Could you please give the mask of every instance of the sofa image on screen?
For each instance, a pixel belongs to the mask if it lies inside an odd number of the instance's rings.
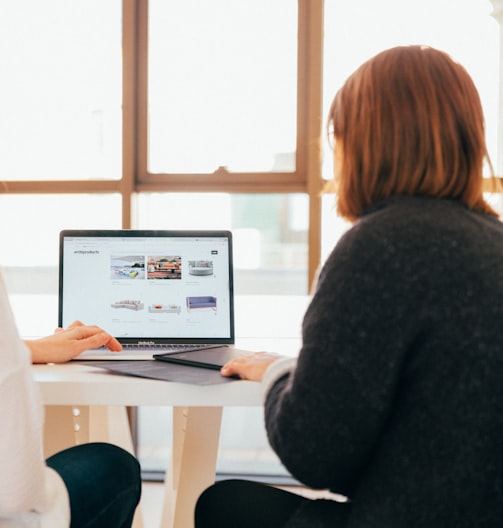
[[[123,308],[138,311],[143,309],[145,305],[138,300],[123,300],[121,301],[117,301],[111,304],[112,309],[113,308]]]
[[[210,296],[192,296],[186,298],[187,306],[187,310],[189,311],[197,309],[212,309],[216,312],[217,306],[217,301],[216,297]]]
[[[162,304],[153,304],[148,307],[149,314],[150,313],[175,313],[180,314],[181,310],[181,308],[179,305],[173,304],[166,305]]]
[[[189,274],[198,276],[213,275],[213,262],[206,260],[201,260],[199,261],[189,261],[188,266]]]

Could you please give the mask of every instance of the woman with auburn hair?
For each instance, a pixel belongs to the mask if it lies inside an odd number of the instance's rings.
[[[473,82],[462,66],[454,62],[447,54],[434,49],[416,46],[394,48],[363,64],[350,78],[334,98],[329,114],[329,126],[336,141],[344,145],[344,173],[335,183],[338,200],[338,212],[351,221],[358,219],[366,208],[389,197],[399,195],[416,195],[457,199],[470,208],[495,214],[482,197],[482,171],[484,159],[490,162],[485,143],[484,116],[478,93]]]
[[[223,367],[221,374],[262,381],[265,406],[265,424],[271,446],[290,473],[307,487],[327,491],[325,498],[314,500],[261,484],[238,480],[220,481],[209,488],[200,496],[195,513],[196,528],[256,527],[267,528],[498,528],[503,518],[503,296],[503,225],[482,196],[482,172],[484,160],[490,164],[484,138],[484,118],[477,90],[466,70],[441,51],[421,46],[402,46],[379,53],[357,69],[335,96],[328,121],[334,141],[335,175],[333,185],[337,193],[339,213],[354,222],[324,263],[302,326],[302,346],[297,360],[263,352],[232,361]]]

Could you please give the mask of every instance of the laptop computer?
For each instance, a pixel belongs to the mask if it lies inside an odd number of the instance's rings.
[[[110,352],[106,348],[89,350],[78,356],[77,360],[110,360],[153,359],[154,355],[193,351],[203,349],[213,350],[211,364],[224,363],[232,356],[231,348],[234,343],[234,310],[232,236],[231,231],[139,230],[64,230],[60,232],[58,325],[63,328],[77,320],[87,324],[98,325],[116,337],[123,347],[122,353]],[[219,362],[217,349],[221,349],[221,358]]]

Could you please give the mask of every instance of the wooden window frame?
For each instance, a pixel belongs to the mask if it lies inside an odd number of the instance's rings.
[[[324,0],[298,0],[298,48],[296,168],[294,172],[244,173],[231,173],[222,167],[211,174],[152,174],[147,171],[148,130],[147,126],[148,66],[148,0],[122,0],[123,93],[122,156],[122,176],[120,180],[46,180],[6,181],[6,185],[0,188],[0,192],[14,194],[31,194],[120,193],[122,202],[122,225],[124,229],[134,227],[133,212],[135,194],[145,192],[193,192],[264,193],[306,193],[309,198],[308,257],[308,284],[312,283],[320,262],[321,246],[321,191],[323,183],[321,172],[322,132],[324,121],[322,114],[323,14]]]

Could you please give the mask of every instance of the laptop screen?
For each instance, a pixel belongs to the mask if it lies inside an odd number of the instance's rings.
[[[123,344],[196,343],[234,343],[232,240],[230,231],[88,230],[84,231],[66,230],[60,233],[59,298],[59,327],[66,327],[76,320],[101,327],[113,335]]]

